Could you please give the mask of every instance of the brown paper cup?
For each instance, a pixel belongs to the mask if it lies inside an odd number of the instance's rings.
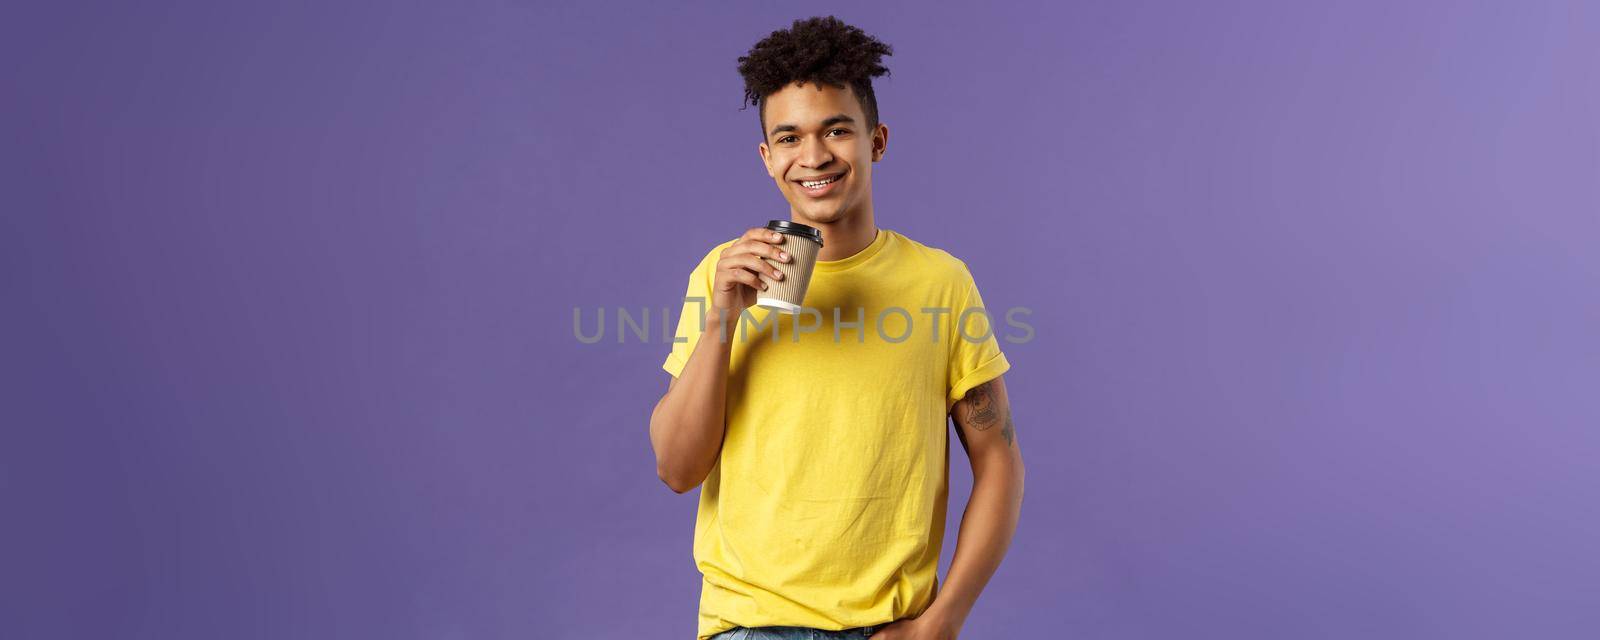
[[[791,256],[791,260],[787,263],[761,258],[783,274],[783,279],[777,280],[764,274],[759,277],[768,286],[766,290],[759,292],[756,305],[788,314],[796,313],[801,309],[821,244],[807,237],[786,233],[780,248]]]

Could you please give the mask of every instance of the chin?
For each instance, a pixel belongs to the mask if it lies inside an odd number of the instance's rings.
[[[830,208],[819,211],[804,207],[798,207],[794,209],[803,220],[810,222],[829,224],[834,223],[847,218],[847,209],[843,207]]]

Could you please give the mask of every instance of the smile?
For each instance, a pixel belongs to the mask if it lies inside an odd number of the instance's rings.
[[[826,194],[834,188],[833,186],[839,182],[845,174],[843,173],[823,179],[814,181],[796,181],[802,187],[801,191],[806,194],[814,197],[818,197]]]

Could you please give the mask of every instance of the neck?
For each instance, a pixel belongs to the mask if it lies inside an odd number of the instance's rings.
[[[835,261],[851,257],[863,250],[875,240],[878,232],[872,213],[868,211],[859,215],[849,216],[843,219],[828,223],[821,223],[805,219],[792,213],[790,220],[818,228],[823,235],[823,247],[819,250],[817,261]]]

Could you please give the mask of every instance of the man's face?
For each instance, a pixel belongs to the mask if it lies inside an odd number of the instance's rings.
[[[888,128],[881,123],[873,130],[868,130],[865,116],[850,87],[838,88],[819,83],[791,84],[766,98],[764,106],[766,138],[759,148],[768,173],[803,222],[830,223],[846,219],[871,202],[871,164],[881,159],[886,147]],[[832,178],[833,182],[809,189],[806,183]]]

